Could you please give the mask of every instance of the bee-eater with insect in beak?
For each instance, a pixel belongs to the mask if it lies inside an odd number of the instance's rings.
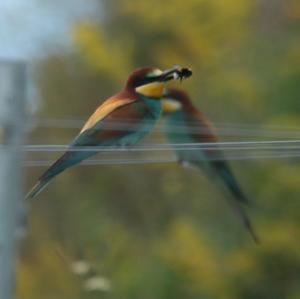
[[[63,171],[68,168],[79,163],[85,159],[94,155],[98,152],[97,147],[101,146],[110,147],[121,147],[134,145],[142,139],[152,128],[161,113],[161,98],[164,92],[165,82],[174,79],[183,79],[189,77],[192,73],[190,69],[177,66],[164,71],[150,67],[143,67],[132,72],[129,76],[124,88],[120,92],[104,101],[89,118],[77,136],[70,145],[67,151],[41,176],[36,184],[29,192],[25,198],[32,198],[38,194],[51,180]],[[122,124],[125,120],[127,125],[125,128]]]
[[[162,107],[164,118],[164,131],[167,138],[174,145],[174,149],[179,162],[183,165],[189,165],[203,170],[205,174],[222,188],[230,203],[233,209],[237,214],[246,228],[250,233],[257,244],[258,239],[253,229],[250,221],[247,215],[241,205],[248,202],[247,198],[240,187],[229,165],[226,161],[221,151],[216,144],[209,145],[206,143],[215,143],[219,141],[214,128],[206,116],[194,106],[187,93],[181,90],[175,89],[169,89],[165,91],[162,102]],[[191,149],[177,146],[181,144],[194,144],[200,147],[197,149]],[[198,145],[204,143],[203,147]]]

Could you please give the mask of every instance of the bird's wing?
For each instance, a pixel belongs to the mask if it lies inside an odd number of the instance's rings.
[[[112,145],[109,142],[135,131],[140,124],[144,119],[146,114],[148,111],[146,106],[143,101],[132,100],[127,98],[120,101],[112,102],[112,104],[101,109],[100,106],[94,114],[93,114],[79,134],[71,144],[71,147],[76,146]]]
[[[134,130],[133,125],[137,126],[144,115],[146,109],[140,101],[133,100],[125,98],[126,99],[109,100],[99,107],[87,122],[84,127],[85,127],[72,143],[69,150],[68,150],[49,168],[43,174],[39,179],[35,186],[30,190],[26,196],[28,199],[34,197],[56,176],[66,169],[74,165],[91,156],[97,152],[97,150],[79,151],[74,151],[74,147],[83,146],[95,146],[103,144],[108,140],[112,143],[128,133],[128,131],[122,128],[107,130],[103,129],[106,125],[108,127],[125,118],[132,122],[131,130]]]
[[[136,101],[136,99],[126,98],[120,98],[112,97],[100,105],[93,114],[92,114],[83,127],[80,132],[80,134],[89,129],[90,129],[101,120],[104,118],[116,109],[118,108]]]
[[[220,141],[216,134],[215,129],[213,125],[209,119],[202,113],[200,111],[196,111],[192,114],[189,114],[189,122],[194,125],[194,128],[199,128],[199,132],[198,130],[193,130],[192,134],[193,138],[199,142],[205,143],[208,142],[216,142]]]
[[[259,240],[253,228],[250,220],[247,214],[239,203],[246,203],[250,202],[240,187],[229,165],[225,159],[221,150],[217,148],[211,149],[206,149],[202,151],[210,160],[211,158],[210,164],[214,170],[217,175],[216,177],[219,185],[225,189],[229,190],[233,197],[236,201],[229,200],[229,202],[234,211],[244,226],[249,232],[252,237],[256,243],[259,243]],[[191,121],[196,127],[200,127],[199,131],[194,132],[191,134],[194,141],[203,143],[208,142],[218,142],[219,140],[216,134],[213,126],[209,120],[200,111],[196,111],[191,117]]]
[[[212,149],[203,149],[202,152],[211,160],[210,164],[226,184],[229,189],[236,199],[242,202],[247,202],[248,200],[244,193],[242,191],[238,184],[232,171],[223,154],[222,150],[216,146]],[[204,143],[215,142],[219,142],[219,139],[211,122],[199,111],[193,115],[194,122],[198,122],[199,132],[193,132],[192,138],[196,142]]]
[[[186,119],[186,123],[187,129],[190,133],[189,134],[192,142],[199,143],[214,143],[219,142],[219,138],[216,134],[215,129],[213,125],[210,121],[204,114],[197,110],[192,113],[185,113]],[[209,160],[221,160],[224,158],[221,150],[217,146],[207,149],[201,149],[201,154],[205,155]]]

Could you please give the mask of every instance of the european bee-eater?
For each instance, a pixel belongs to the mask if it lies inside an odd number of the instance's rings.
[[[187,93],[181,90],[173,89],[168,89],[164,94],[162,102],[162,107],[164,118],[164,131],[168,140],[173,144],[214,143],[219,141],[213,126],[206,116],[194,106]],[[240,187],[229,165],[226,161],[221,151],[217,146],[209,146],[197,149],[196,150],[182,147],[175,150],[178,161],[183,165],[187,165],[194,166],[203,170],[206,175],[215,182],[229,195],[228,198],[231,205],[234,210],[238,215],[244,225],[250,233],[255,241],[258,242],[258,239],[253,229],[250,221],[246,213],[242,208],[241,204],[249,202],[247,198]]]
[[[161,98],[164,92],[165,82],[174,79],[182,79],[191,76],[192,73],[190,69],[177,66],[164,71],[155,68],[147,67],[141,68],[134,71],[130,74],[124,88],[120,92],[104,101],[89,118],[77,136],[70,145],[68,150],[41,176],[36,184],[25,197],[32,198],[38,194],[52,179],[66,169],[97,153],[97,148],[93,149],[93,147],[102,146],[113,147],[134,145],[150,131],[156,120],[160,117],[161,111]],[[128,128],[120,127],[120,122],[125,121],[131,125]],[[86,150],[77,150],[86,148]]]

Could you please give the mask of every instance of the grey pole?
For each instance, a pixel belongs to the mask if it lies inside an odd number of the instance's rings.
[[[21,147],[23,139],[24,117],[26,74],[25,66],[22,62],[0,61],[0,142],[1,146],[0,151],[0,299],[10,299],[15,297],[15,270],[17,247],[16,233],[18,221],[18,215],[20,212],[20,204],[22,195],[21,191],[22,163],[22,154]]]

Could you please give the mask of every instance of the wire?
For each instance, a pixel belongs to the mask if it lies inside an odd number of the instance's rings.
[[[169,153],[184,151],[206,151],[207,154],[204,160],[218,160],[222,159],[231,160],[276,159],[287,159],[285,158],[298,159],[300,156],[300,127],[272,125],[268,125],[229,123],[218,123],[215,125],[217,134],[221,136],[242,137],[256,137],[256,140],[201,143],[166,143],[148,144],[129,147],[113,146],[84,146],[54,145],[48,144],[24,145],[21,150],[27,153],[39,153],[62,152],[67,151],[86,152],[116,155],[118,157],[107,159],[86,159],[81,165],[118,165],[141,164],[173,163],[177,161],[176,157],[161,157],[162,152]],[[83,120],[71,118],[58,119],[52,118],[35,119],[32,124],[39,128],[77,129],[82,127],[84,123]],[[187,126],[182,122],[174,122],[173,127],[168,127],[168,132],[172,132],[176,134],[186,134],[187,129],[190,133],[205,134],[211,133],[211,129],[197,123]],[[136,125],[133,121],[124,119],[116,123],[108,123],[101,126],[101,130],[115,130],[122,131],[135,129]],[[49,160],[29,160],[24,162],[24,165],[30,167],[46,166],[50,165],[55,161]],[[151,152],[152,158],[145,158],[136,156],[132,158],[124,157],[125,154],[147,153]],[[153,131],[157,133],[166,131],[165,125],[160,122],[154,126]],[[276,140],[257,140],[260,137],[272,138]],[[0,150],[8,148],[4,145],[0,145]],[[153,122],[148,122],[151,127]],[[160,157],[152,157],[160,154]],[[225,151],[223,156],[221,151]],[[288,136],[289,140],[285,140]],[[289,138],[297,138],[292,140]]]
[[[129,159],[88,159],[79,164],[81,165],[122,165],[145,164],[161,164],[174,163],[179,160],[175,157],[166,158],[146,159],[137,158]],[[246,156],[242,155],[230,156],[226,156],[226,160],[254,160],[261,159],[259,160],[266,159],[288,159],[295,158],[300,159],[300,153],[279,153],[271,155],[256,155],[254,154]],[[34,167],[49,166],[51,165],[56,161],[52,160],[44,160],[30,161],[24,161],[24,166],[29,167]],[[209,157],[204,160],[206,161],[215,160],[219,160],[220,158]]]
[[[141,153],[161,154],[161,152],[167,153],[177,151],[195,151],[204,150],[208,152],[204,160],[220,160],[224,159],[229,160],[279,159],[285,159],[289,158],[298,159],[300,156],[300,140],[282,140],[278,141],[254,141],[232,142],[201,143],[157,144],[142,145],[131,147],[110,147],[104,146],[74,147],[70,147],[66,145],[27,145],[23,147],[23,151],[28,152],[52,152],[77,151],[84,152],[117,154],[119,156],[108,159],[87,159],[81,165],[118,165],[141,164],[150,164],[173,163],[177,161],[176,157],[156,157],[146,158],[135,156],[134,158],[120,157],[120,155],[140,152]],[[47,166],[51,165],[55,161],[49,160],[24,161],[24,166],[30,167]],[[219,151],[219,150],[225,151],[225,157]]]
[[[74,118],[37,118],[32,120],[33,123],[38,125],[42,127],[51,127],[66,128],[70,127],[74,128],[78,128],[82,127],[86,120],[82,119]],[[271,125],[267,124],[267,125],[248,123],[236,123],[218,122],[214,122],[214,125],[222,127],[230,127],[249,128],[247,129],[254,128],[260,128],[263,126],[275,130],[282,129],[294,131],[300,131],[300,126],[289,126],[275,125]],[[128,123],[133,123],[128,119],[120,119],[119,124]],[[183,121],[172,121],[172,123],[183,124]],[[196,124],[199,122],[195,122],[195,126]]]
[[[283,126],[269,125],[245,124],[223,123],[216,123],[215,126],[218,135],[223,136],[267,136],[275,138],[286,137],[300,137],[300,127]],[[69,129],[79,129],[86,123],[82,120],[76,119],[50,119],[38,119],[32,122],[37,128],[42,127],[46,128]],[[172,128],[168,128],[169,132],[174,132],[178,134],[185,133],[187,129],[192,133],[210,133],[211,130],[203,126],[199,125],[199,123],[192,123],[188,126],[179,121],[180,122],[174,122]],[[135,123],[129,120],[124,119],[117,122],[119,123],[108,124],[101,126],[101,130],[120,130],[120,131],[132,129],[136,127]],[[162,123],[158,123],[153,129],[154,132],[165,132],[165,127]]]
[[[80,165],[87,165],[85,166],[94,165],[122,165],[143,164],[154,164],[169,163],[173,163],[177,161],[178,160],[174,157],[175,158],[155,159],[108,159],[104,160],[98,159],[88,159],[80,163]],[[26,161],[24,162],[24,166],[30,167],[41,166],[49,166],[51,165],[56,161],[52,160],[42,160],[38,161]]]
[[[300,150],[300,140],[286,140],[272,141],[266,140],[268,141],[239,141],[204,143],[174,143],[141,145],[129,147],[113,146],[75,146],[71,147],[67,145],[23,145],[22,150],[26,152],[61,152],[65,151],[84,152],[88,151],[97,152],[120,152],[127,151],[125,152],[169,151],[174,151],[172,150],[181,151],[208,150],[220,150],[224,151],[233,150],[278,150]],[[0,149],[6,149],[7,146],[1,144]]]

